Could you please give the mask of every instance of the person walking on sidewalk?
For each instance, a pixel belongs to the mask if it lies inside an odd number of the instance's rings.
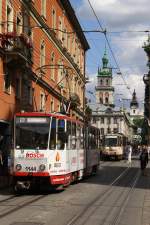
[[[126,147],[127,159],[127,164],[128,162],[131,166],[132,154],[132,147],[130,143],[131,142],[128,142]]]
[[[142,146],[142,151],[140,155],[140,163],[142,175],[146,176],[146,169],[148,162],[148,151],[147,146]]]

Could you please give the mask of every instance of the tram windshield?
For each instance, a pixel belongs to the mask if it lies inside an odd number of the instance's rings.
[[[117,144],[117,138],[106,138],[105,141],[105,146],[113,146],[113,147],[117,146],[118,142]]]
[[[17,149],[43,149],[43,150],[48,148],[48,142],[49,130],[50,118],[40,117],[17,117],[16,120],[16,127],[15,131],[16,137],[15,144]]]

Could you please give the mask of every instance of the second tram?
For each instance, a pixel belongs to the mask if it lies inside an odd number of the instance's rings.
[[[117,160],[121,160],[123,157],[124,153],[124,149],[126,141],[126,139],[123,134],[108,134],[106,135],[105,135],[103,143],[102,157],[105,159],[108,159],[113,158]]]

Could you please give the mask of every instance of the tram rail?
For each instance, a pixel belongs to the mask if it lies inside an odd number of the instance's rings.
[[[13,196],[9,198],[7,198],[4,202],[3,200],[3,205],[8,206],[4,211],[4,212],[0,214],[0,219],[4,218],[4,217],[14,213],[15,212],[35,202],[37,202],[37,201],[46,197],[46,195],[41,195],[37,197],[35,197],[35,195],[31,197],[29,197],[27,201],[27,198],[26,200],[27,196],[25,196],[26,198],[25,199],[23,202],[23,196],[21,195],[20,201],[21,202],[17,203],[17,205],[12,208],[13,204],[14,204],[16,199],[17,199],[20,197],[16,195],[14,196]],[[11,201],[11,202],[7,200],[14,200],[13,202]],[[2,206],[2,201],[1,204]]]
[[[115,213],[112,223],[109,224],[112,225],[117,225],[124,209],[130,196],[133,191],[138,179],[139,171],[135,176],[133,180],[133,174],[129,173],[134,173],[130,167],[126,167],[128,168],[125,168],[123,172],[122,172],[110,183],[108,188],[106,190],[102,191],[87,205],[82,209],[79,213],[72,217],[72,219],[67,222],[66,225],[86,224],[86,222],[92,214],[96,207],[98,207],[103,203],[110,197],[113,192],[115,188],[115,185],[119,185],[119,183],[126,180],[125,177],[129,175],[129,174],[132,175],[132,179],[130,182],[130,187],[128,192],[123,188],[120,192],[115,201],[115,202],[119,202],[118,201],[123,194],[123,193],[127,192],[127,194],[125,194],[124,199],[124,204],[118,209],[117,213]],[[5,209],[0,215],[0,219],[4,218],[6,216],[13,214],[27,206],[40,200],[47,197],[48,193],[46,195],[34,196],[15,195],[0,201],[1,205],[5,205]],[[128,184],[124,183],[124,187],[125,186]],[[85,223],[82,223],[83,219]],[[82,221],[81,220],[82,217]]]
[[[119,180],[120,181],[124,178],[129,175],[130,172],[132,172],[132,169],[129,167],[127,167],[118,177],[114,179],[114,180],[109,186],[106,190],[103,191],[97,196],[85,207],[76,215],[70,220],[68,222],[66,225],[85,225],[86,223],[95,211],[97,207],[101,207],[106,200],[107,199],[108,199],[115,189],[115,185],[119,184]],[[124,198],[124,202],[120,208],[117,211],[113,219],[112,218],[112,223],[109,224],[111,225],[117,225],[118,223],[124,208],[125,208],[127,201],[129,198],[131,193],[132,193],[135,186],[139,177],[139,171],[138,171],[134,178],[130,183],[130,187],[128,192],[126,193]],[[119,194],[117,197],[117,200],[116,198],[115,203],[117,203],[120,198],[126,191],[126,186]],[[109,216],[110,210],[110,208],[107,213]],[[105,221],[104,220],[102,224],[104,224]],[[128,184],[123,184],[126,185]],[[133,176],[131,177],[133,178]],[[124,180],[126,180],[125,178]]]

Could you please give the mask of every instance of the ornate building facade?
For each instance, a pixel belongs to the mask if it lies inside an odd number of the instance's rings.
[[[145,42],[143,47],[148,57],[148,64],[147,62],[148,69],[148,73],[143,76],[143,80],[145,84],[145,90],[144,107],[144,115],[145,121],[144,125],[146,129],[145,130],[145,141],[149,146],[150,144],[150,36],[148,36],[148,38],[147,42]]]
[[[6,129],[13,119],[15,113],[22,110],[27,111],[33,111],[56,112],[60,111],[62,107],[72,116],[81,120],[84,118],[84,110],[85,88],[86,81],[85,76],[85,52],[90,48],[72,7],[68,0],[57,1],[47,0],[32,1],[24,0],[2,0],[0,3],[0,85],[0,103],[1,107],[0,116],[0,134],[4,135]]]

